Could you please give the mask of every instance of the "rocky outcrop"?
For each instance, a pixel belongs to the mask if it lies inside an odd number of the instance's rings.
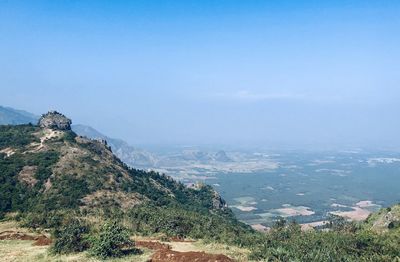
[[[214,191],[214,195],[212,199],[213,209],[221,210],[225,210],[228,209],[228,206],[225,200],[219,195],[217,191]]]
[[[71,127],[72,121],[64,115],[56,111],[50,111],[40,117],[38,125],[43,128],[47,128],[61,130],[71,130]]]
[[[212,209],[217,210],[227,210],[228,208],[228,206],[225,200],[220,196],[218,192],[211,187],[207,185],[202,182],[197,182],[191,186],[189,187],[196,190],[200,190],[204,189],[209,190],[210,195],[211,193]]]
[[[383,209],[377,213],[371,215],[373,216],[368,219],[369,220],[373,220],[369,222],[372,223],[371,230],[379,233],[384,232],[386,232],[391,229],[400,228],[400,204],[398,204],[391,207],[384,209]]]

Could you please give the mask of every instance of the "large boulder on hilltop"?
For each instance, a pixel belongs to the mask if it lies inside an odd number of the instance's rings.
[[[40,119],[39,120],[38,125],[43,128],[47,128],[61,130],[71,130],[71,127],[72,121],[64,115],[56,111],[50,111],[47,113],[42,115]]]

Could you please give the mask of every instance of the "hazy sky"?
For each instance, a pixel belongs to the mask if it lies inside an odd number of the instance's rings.
[[[26,110],[38,114],[51,109],[57,109],[72,118],[74,122],[91,125],[109,136],[122,138],[134,144],[176,144],[283,145],[296,147],[367,146],[400,146],[400,1],[258,1],[254,0],[176,1],[0,1],[0,104]]]

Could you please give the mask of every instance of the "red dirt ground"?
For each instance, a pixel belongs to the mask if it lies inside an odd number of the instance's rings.
[[[52,240],[43,235],[38,236],[30,235],[24,233],[12,231],[4,231],[0,233],[0,240],[27,240],[36,241],[32,244],[38,246],[43,246],[50,245]]]
[[[173,251],[169,245],[163,244],[159,242],[151,241],[135,241],[137,247],[143,247],[151,249],[156,251],[154,255],[151,258],[149,262],[189,262],[187,261],[196,262],[232,262],[233,260],[228,257],[224,255],[218,254],[208,254],[204,252],[183,252]]]
[[[173,251],[169,245],[165,244],[155,241],[136,241],[135,243],[137,247],[142,247],[151,249],[156,251],[149,261],[150,262],[214,262],[233,262],[233,260],[228,257],[224,255],[218,254],[208,254],[204,252],[183,252]],[[32,245],[41,246],[51,245],[51,239],[43,235],[35,236],[24,233],[12,231],[4,231],[0,233],[0,240],[26,240],[35,241]]]

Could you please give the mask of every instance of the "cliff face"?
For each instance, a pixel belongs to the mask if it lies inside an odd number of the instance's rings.
[[[226,202],[218,193],[219,192],[214,191],[214,195],[212,200],[213,202],[213,208],[219,210],[227,210],[228,208],[228,206]]]

